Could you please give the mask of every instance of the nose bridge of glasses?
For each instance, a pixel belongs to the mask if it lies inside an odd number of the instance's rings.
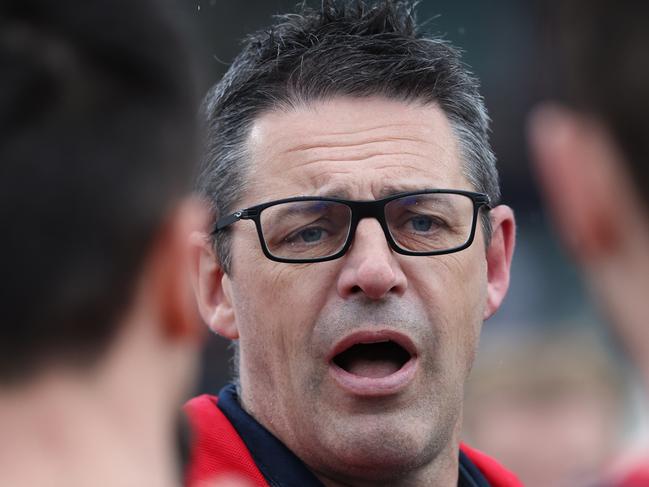
[[[367,218],[373,218],[379,221],[379,223],[383,223],[385,202],[381,199],[376,201],[359,201],[353,203],[352,210],[355,214],[357,221]]]
[[[390,244],[390,240],[388,235],[388,231],[385,220],[385,203],[382,199],[375,201],[362,201],[354,202],[352,206],[353,220],[350,237],[355,239],[355,234],[358,226],[362,221],[369,218],[374,219],[378,222],[383,232],[388,244]]]

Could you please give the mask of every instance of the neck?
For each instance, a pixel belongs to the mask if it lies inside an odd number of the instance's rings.
[[[174,453],[172,445],[173,424],[166,431],[159,426],[170,422],[161,417],[162,411],[154,404],[148,404],[146,396],[140,398],[150,408],[133,408],[132,403],[139,403],[131,396],[133,388],[115,389],[100,376],[76,376],[71,373],[54,373],[19,388],[0,390],[0,430],[2,434],[0,445],[0,485],[11,485],[47,487],[154,485],[163,487],[177,485]]]
[[[327,487],[421,487],[426,486],[447,487],[454,487],[458,485],[458,475],[459,469],[458,454],[456,451],[454,459],[445,459],[443,466],[438,463],[428,465],[420,469],[406,473],[399,473],[398,477],[389,477],[382,479],[373,478],[368,480],[360,478],[348,479],[343,480],[330,478],[323,475],[316,475],[323,484]]]

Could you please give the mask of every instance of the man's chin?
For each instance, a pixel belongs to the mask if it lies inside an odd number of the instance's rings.
[[[397,424],[376,424],[382,420],[377,417],[368,421],[354,418],[346,425],[341,423],[331,428],[320,442],[317,454],[319,466],[316,471],[331,471],[331,474],[345,477],[386,482],[393,475],[399,476],[407,471],[416,469],[428,463],[443,450],[447,442],[432,438],[430,432],[411,426],[426,424],[414,418],[408,421],[410,428]],[[426,427],[431,427],[429,422]]]

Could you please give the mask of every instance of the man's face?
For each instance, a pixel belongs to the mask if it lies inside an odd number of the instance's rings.
[[[223,278],[223,290],[240,343],[240,369],[243,405],[317,473],[332,478],[360,475],[377,475],[425,465],[456,440],[464,381],[472,364],[483,319],[494,310],[488,307],[488,263],[481,226],[472,245],[461,252],[438,256],[404,256],[391,251],[377,219],[361,219],[351,247],[343,258],[322,263],[292,264],[271,261],[263,255],[253,221],[241,221],[232,226],[232,272]],[[246,194],[237,206],[244,207],[282,198],[306,195],[332,195],[354,200],[374,200],[396,192],[440,188],[473,190],[464,175],[457,141],[442,110],[432,105],[409,104],[377,98],[365,99],[341,98],[294,109],[267,113],[256,120],[248,142],[252,164]]]

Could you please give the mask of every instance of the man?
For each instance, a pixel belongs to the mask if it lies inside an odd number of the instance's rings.
[[[158,1],[94,0],[88,2],[23,0],[1,2],[0,17],[0,225],[2,229],[2,322],[0,338],[0,486],[177,486],[181,477],[177,453],[178,407],[187,393],[195,369],[201,333],[190,284],[186,277],[187,236],[203,222],[203,209],[188,197],[195,155],[198,80],[189,60],[190,52],[169,12]]]
[[[482,322],[497,310],[507,291],[515,225],[511,209],[497,205],[499,194],[494,158],[488,143],[488,119],[474,79],[465,69],[456,50],[443,41],[418,34],[411,5],[403,2],[323,2],[321,9],[280,17],[273,26],[249,37],[242,52],[204,101],[209,127],[207,155],[200,179],[201,192],[214,204],[215,224],[211,237],[195,236],[195,287],[202,316],[214,331],[237,342],[238,387],[226,387],[217,398],[202,395],[186,407],[197,433],[189,485],[217,472],[239,471],[256,485],[437,485],[518,485],[515,477],[486,456],[459,445],[463,385],[473,362]]]
[[[649,147],[648,139],[649,83],[649,32],[646,27],[649,5],[645,2],[624,1],[615,3],[602,0],[596,2],[573,0],[563,3],[551,25],[559,41],[552,54],[558,60],[559,102],[547,103],[537,109],[531,119],[530,131],[532,151],[541,186],[552,215],[565,244],[580,266],[597,302],[611,319],[616,334],[641,373],[645,386],[649,388],[649,301],[646,295],[649,284]],[[649,485],[649,467],[644,466],[619,481],[619,485]]]

